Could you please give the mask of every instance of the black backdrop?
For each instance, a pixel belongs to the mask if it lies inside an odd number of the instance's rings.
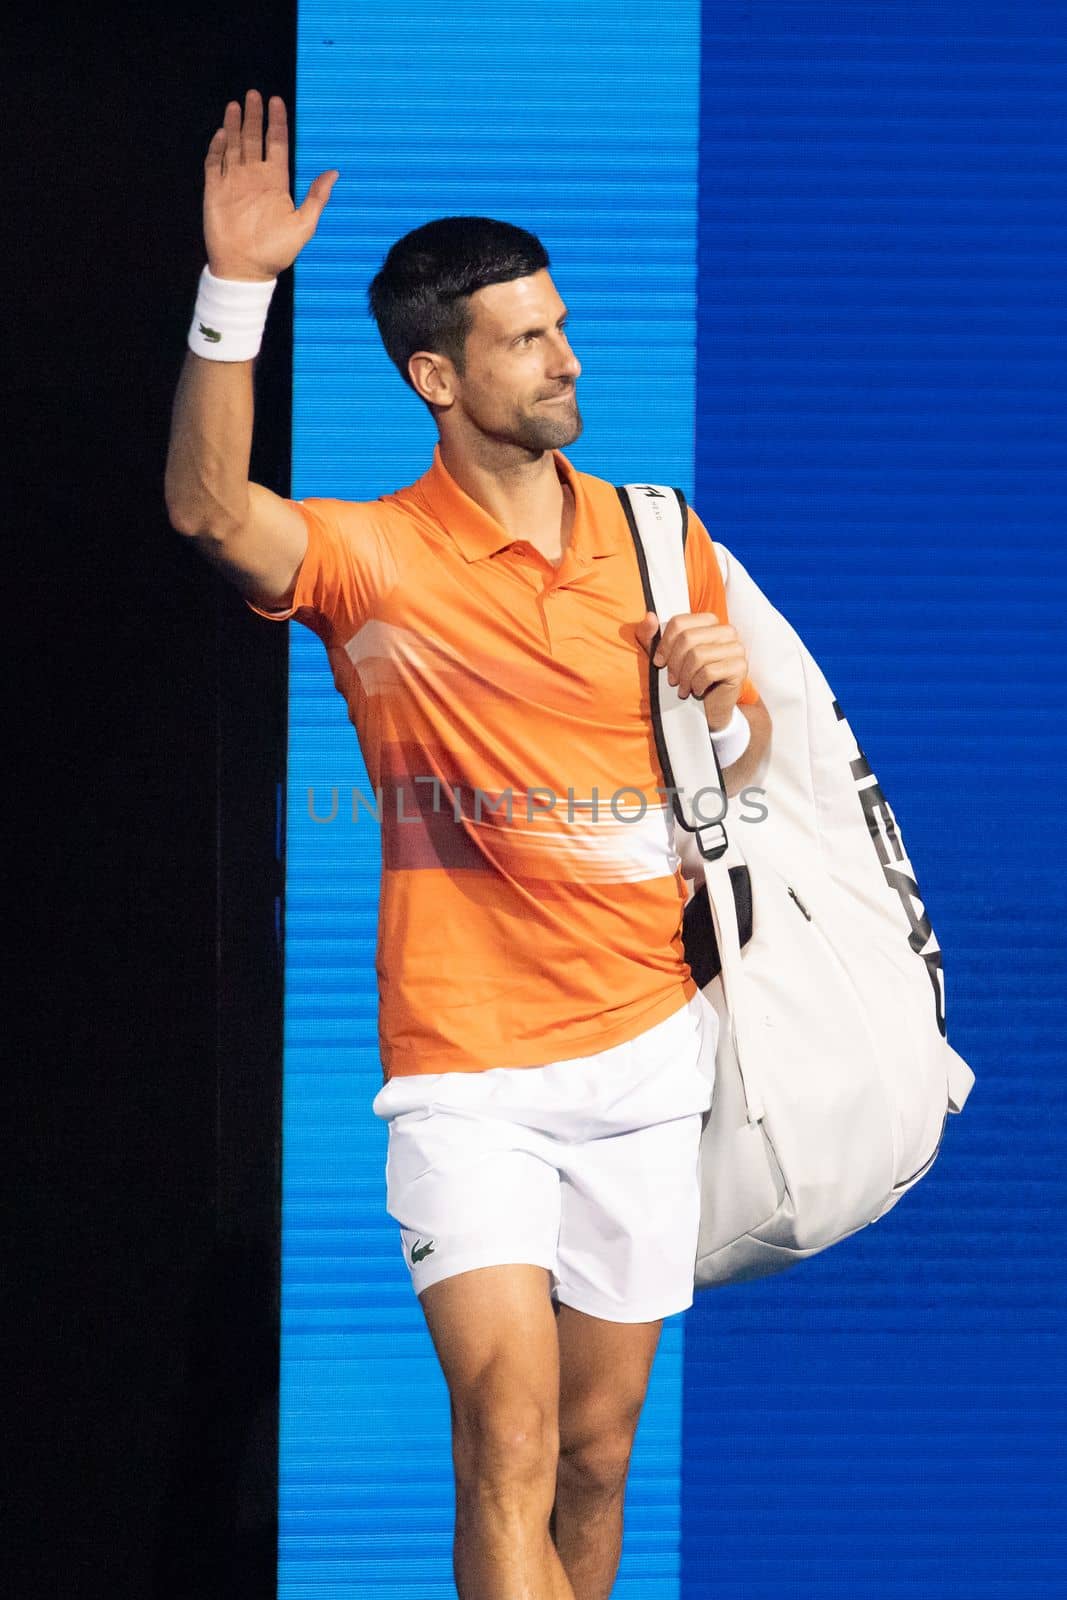
[[[200,219],[203,153],[227,101],[252,86],[294,99],[295,6],[186,0],[180,8],[22,8],[4,24],[7,316],[7,518],[11,845],[8,861],[26,874],[12,902],[4,1191],[8,1390],[16,1403],[7,1443],[8,1509],[0,1575],[11,1595],[236,1597],[275,1594],[282,976],[274,915],[281,893],[274,796],[284,768],[287,631],[266,627],[167,524],[162,482],[170,412],[203,253]],[[291,275],[285,275],[271,310],[272,335],[257,369],[257,424],[252,476],[288,492]]]

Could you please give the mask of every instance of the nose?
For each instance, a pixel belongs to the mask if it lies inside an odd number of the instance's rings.
[[[554,352],[555,356],[553,363],[553,376],[564,377],[575,380],[581,375],[582,367],[565,334],[561,332],[557,335]]]

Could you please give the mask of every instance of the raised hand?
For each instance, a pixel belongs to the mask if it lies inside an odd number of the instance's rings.
[[[219,278],[266,281],[288,268],[315,231],[339,172],[325,171],[313,181],[301,206],[296,208],[290,194],[288,128],[285,103],[279,96],[271,96],[264,154],[262,97],[252,88],[246,94],[243,122],[239,101],[228,102],[223,125],[212,137],[205,160],[204,231],[209,270]]]

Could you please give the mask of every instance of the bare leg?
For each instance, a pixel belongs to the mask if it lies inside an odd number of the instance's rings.
[[[488,1267],[458,1274],[426,1289],[419,1299],[450,1390],[456,1495],[456,1520],[453,1562],[459,1600],[574,1600],[574,1594],[549,1533],[548,1522],[555,1491],[558,1454],[559,1349],[548,1290],[549,1274],[545,1268],[526,1264]]]
[[[608,1600],[621,1558],[625,1489],[633,1441],[663,1323],[615,1324],[561,1305],[557,1315],[557,1328],[560,1356],[560,1443],[555,1501],[549,1528],[577,1600]]]
[[[552,1536],[576,1600],[609,1600],[621,1558],[623,1533],[623,1512],[625,1481],[613,1492],[606,1493],[598,1487],[590,1487],[580,1474],[568,1475],[565,1467],[561,1467],[550,1525]]]
[[[511,1463],[505,1464],[506,1441],[498,1439],[483,1453],[472,1452],[463,1463],[463,1449],[456,1452],[456,1520],[453,1567],[459,1600],[574,1600],[574,1593],[547,1528],[553,1489],[546,1481],[542,1464],[536,1472],[523,1471],[522,1463],[534,1460],[533,1440],[515,1438]]]

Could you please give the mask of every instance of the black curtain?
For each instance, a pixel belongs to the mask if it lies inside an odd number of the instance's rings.
[[[251,87],[285,96],[295,127],[295,6],[187,0],[181,7],[21,8],[3,24],[7,299],[6,526],[9,691],[12,901],[4,1187],[7,1383],[16,1411],[9,1430],[3,1583],[9,1594],[251,1599],[276,1593],[281,1054],[281,865],[276,853],[286,737],[287,631],[264,625],[168,525],[162,493],[169,415],[203,256],[201,212],[203,154],[227,102]],[[289,492],[291,272],[280,281],[256,378],[257,422],[252,477]]]

